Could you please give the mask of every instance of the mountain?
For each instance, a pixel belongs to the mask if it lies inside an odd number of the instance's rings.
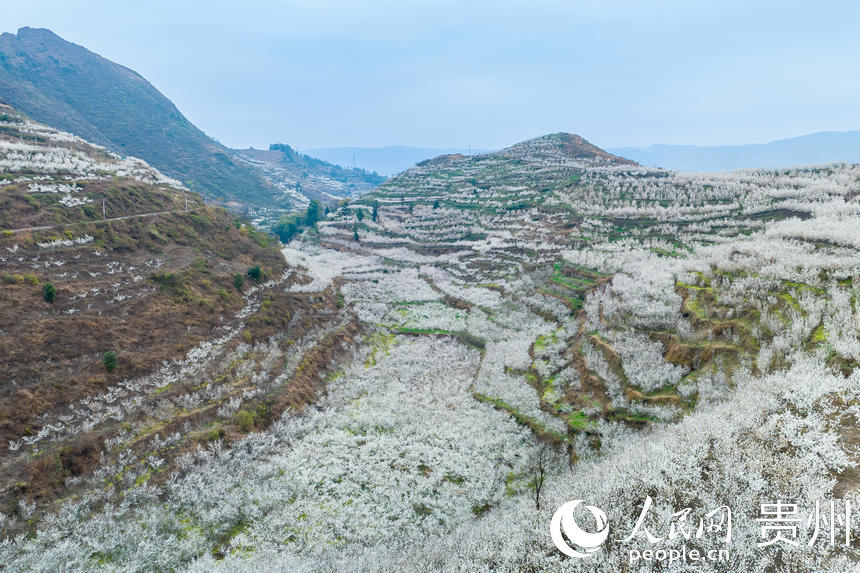
[[[287,144],[271,144],[268,150],[246,149],[233,151],[237,160],[247,164],[259,172],[283,194],[276,199],[278,204],[299,208],[306,207],[310,200],[317,200],[323,203],[333,203],[349,197],[357,197],[371,190],[386,179],[381,175],[358,168],[346,168],[297,152]],[[256,217],[255,222],[264,225],[273,222],[279,210],[260,208],[251,210]]]
[[[97,486],[99,471],[127,456],[157,456],[162,461],[134,479],[153,484],[166,477],[159,469],[174,468],[179,454],[210,442],[228,443],[277,419],[283,410],[312,401],[328,365],[348,339],[351,324],[339,314],[335,289],[310,294],[285,290],[312,280],[300,269],[287,264],[276,241],[222,208],[203,204],[202,198],[139,159],[121,156],[71,134],[35,122],[15,109],[0,103],[0,442],[0,531],[8,533],[28,526],[12,516],[22,502],[39,516],[55,502]],[[282,384],[294,361],[303,371]],[[117,486],[126,480],[113,472],[108,480]]]
[[[116,152],[141,158],[193,190],[224,202],[235,201],[241,204],[267,202],[272,192],[268,183],[251,169],[236,162],[229,150],[206,135],[183,116],[173,103],[137,73],[63,39],[47,29],[20,28],[17,35],[6,33],[0,35],[0,98],[36,120],[79,136]]]
[[[648,147],[630,147],[612,148],[610,152],[630,158],[644,165],[655,166],[689,172],[721,171],[751,168],[779,168],[837,162],[860,163],[860,131],[822,132],[760,144],[721,146],[656,145]]]
[[[428,148],[401,146],[387,146],[378,148],[356,147],[322,148],[306,150],[307,154],[344,167],[356,166],[371,171],[387,175],[393,175],[409,168],[421,161],[441,155],[460,154],[474,154],[483,153],[487,150],[473,149],[441,148]]]

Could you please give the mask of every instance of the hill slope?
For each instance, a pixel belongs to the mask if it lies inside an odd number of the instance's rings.
[[[723,171],[750,168],[779,168],[839,162],[860,163],[860,131],[822,132],[760,144],[721,146],[656,145],[642,148],[630,147],[609,149],[611,152],[631,158],[644,165],[691,172]]]
[[[358,197],[379,185],[386,178],[376,173],[354,168],[344,168],[307,155],[298,153],[287,144],[271,144],[268,150],[247,149],[234,151],[237,160],[247,164],[257,170],[273,185],[280,191],[281,195],[275,197],[275,203],[282,209],[255,209],[251,211],[256,217],[254,221],[262,226],[278,218],[278,212],[291,209],[306,207],[310,200],[317,200],[323,203],[333,203],[349,197]]]
[[[324,349],[329,335],[344,345],[349,325],[337,312],[335,286],[311,296],[290,288],[308,281],[301,271],[286,264],[276,240],[259,233],[222,208],[203,205],[201,199],[140,160],[121,157],[70,134],[34,122],[9,106],[0,105],[0,353],[0,445],[0,515],[14,514],[20,503],[31,504],[40,514],[58,498],[106,484],[104,477],[93,477],[93,470],[118,458],[158,456],[162,463],[139,481],[164,478],[160,471],[174,466],[179,453],[209,439],[228,441],[274,420],[286,408],[311,402],[321,382],[320,363],[327,367],[336,353]],[[304,360],[303,371],[286,387],[280,377]],[[13,519],[1,525],[16,531],[27,523]],[[233,418],[241,408],[250,412],[241,420]],[[170,434],[169,453],[161,439]],[[326,353],[318,365],[313,352]],[[110,486],[125,487],[112,477]]]
[[[249,167],[237,163],[228,149],[211,139],[185,118],[175,105],[137,73],[65,40],[45,29],[21,28],[16,35],[5,33],[0,36],[0,98],[36,120],[71,133],[120,153],[140,157],[170,176],[180,180],[190,189],[224,201],[236,201],[241,204],[270,202],[272,193],[270,185]]]

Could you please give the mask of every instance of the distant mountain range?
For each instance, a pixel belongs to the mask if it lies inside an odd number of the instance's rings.
[[[658,145],[647,147],[623,147],[607,149],[611,153],[631,159],[643,165],[690,172],[705,171],[723,171],[747,168],[779,168],[815,164],[838,162],[860,163],[860,131],[822,132],[760,144],[721,146]]]
[[[15,34],[0,34],[0,98],[37,121],[74,134],[119,153],[139,157],[166,174],[180,181],[187,187],[234,209],[271,210],[289,210],[307,202],[307,198],[286,194],[278,182],[272,180],[270,172],[247,160],[216,141],[192,124],[173,103],[136,72],[106,59],[80,46],[64,40],[49,30],[24,27]],[[318,162],[305,162],[301,165],[288,163],[281,166],[283,170],[293,170],[292,177],[297,181],[314,178],[314,186],[334,194],[341,188],[350,195],[346,176],[331,180],[331,173],[344,171],[339,167]],[[351,179],[360,179],[362,190],[376,185],[362,179],[362,173],[356,173]],[[371,176],[369,181],[379,181],[378,177]]]
[[[670,145],[654,145],[647,147],[619,147],[606,149],[612,154],[632,160],[643,165],[687,172],[712,172],[751,168],[780,168],[804,165],[838,162],[860,163],[860,131],[822,132],[760,144],[716,146]],[[427,148],[400,146],[387,146],[378,148],[358,147],[346,147],[311,149],[305,150],[307,154],[344,167],[355,166],[386,175],[394,175],[428,159],[443,155],[487,153],[484,149]]]
[[[405,170],[422,161],[442,155],[448,155],[461,154],[465,155],[483,153],[487,151],[483,149],[453,148],[426,148],[395,145],[375,148],[369,147],[346,147],[322,148],[303,150],[307,154],[344,167],[357,167],[385,175],[392,175]]]

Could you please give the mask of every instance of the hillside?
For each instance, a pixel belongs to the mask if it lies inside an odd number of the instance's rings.
[[[384,181],[385,177],[362,169],[344,168],[307,155],[298,153],[287,144],[271,144],[268,150],[249,149],[245,150],[234,150],[237,160],[246,163],[261,173],[282,194],[274,201],[282,209],[262,208],[250,210],[256,224],[264,226],[276,220],[285,206],[294,209],[307,207],[310,200],[333,204],[346,198],[357,197],[369,191]]]
[[[610,149],[611,152],[631,158],[644,165],[690,172],[708,172],[755,168],[782,168],[838,162],[860,162],[860,131],[822,132],[760,144],[720,146],[655,145],[648,147],[629,147]]]
[[[142,158],[166,174],[180,181],[190,189],[226,203],[233,200],[240,205],[270,204],[273,189],[258,173],[233,159],[231,151],[207,136],[184,117],[174,104],[137,73],[65,40],[45,29],[21,28],[16,35],[8,33],[0,34],[0,99],[38,121],[71,133],[119,153]]]
[[[203,205],[202,199],[140,160],[122,157],[70,134],[38,124],[11,107],[0,104],[0,351],[4,357],[0,382],[0,510],[2,526],[9,534],[28,528],[26,515],[40,515],[59,499],[104,487],[120,491],[130,484],[163,480],[182,452],[214,440],[224,444],[272,421],[285,409],[314,401],[321,376],[337,353],[325,339],[336,332],[338,345],[347,343],[350,323],[338,313],[335,287],[311,296],[300,291],[309,278],[286,263],[275,240],[254,230],[223,209]],[[302,363],[304,369],[287,388],[281,375]],[[104,468],[113,463],[126,468],[105,475]]]
[[[315,363],[314,408],[279,409],[274,424],[253,423],[224,410],[212,415],[214,433],[193,449],[170,441],[177,425],[160,422],[161,408],[193,422],[201,400],[238,384],[251,399],[271,392],[267,376],[283,364],[272,348],[305,348],[306,340],[290,334],[234,349],[218,373],[188,371],[191,397],[151,403],[149,425],[105,428],[105,451],[115,452],[136,443],[136,434],[153,435],[146,457],[109,457],[75,486],[81,497],[69,497],[31,533],[0,545],[0,562],[57,569],[70,562],[92,568],[221,571],[293,570],[300,571],[653,571],[653,563],[629,561],[629,548],[732,549],[715,570],[802,570],[853,571],[860,560],[856,543],[828,545],[803,526],[817,502],[855,500],[860,484],[857,420],[860,401],[860,314],[856,302],[860,277],[860,167],[842,164],[803,169],[690,175],[645,167],[606,152],[575,135],[556,133],[474,157],[452,154],[423,162],[342,206],[282,252],[299,281],[272,290],[313,304],[303,316],[331,320],[315,347],[326,351],[314,360],[290,358],[278,380],[288,389],[301,386]],[[559,505],[578,498],[603,509],[611,522],[608,541],[592,559],[567,559],[554,549],[547,526]],[[761,547],[760,504],[795,499],[802,510],[796,546]],[[647,497],[655,503],[645,525],[658,541],[621,539],[634,528]],[[707,511],[731,509],[732,543],[725,543],[725,529],[705,528]],[[20,493],[19,506],[6,513],[20,531],[31,523],[29,497]],[[97,402],[94,413],[133,408],[135,396],[119,395]],[[839,524],[836,535],[860,526],[857,513]],[[162,376],[151,384],[170,393],[179,382]],[[13,442],[16,451],[40,446],[29,436]]]

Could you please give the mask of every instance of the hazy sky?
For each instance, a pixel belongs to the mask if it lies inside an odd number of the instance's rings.
[[[152,2],[0,0],[0,31],[14,32],[21,26],[44,27],[140,73],[168,96],[192,122],[227,145],[247,148],[281,140],[299,147],[411,145],[419,146],[499,148],[533,136],[560,131],[575,132],[603,147],[659,143],[724,144],[760,142],[822,130],[860,129],[860,3],[817,1],[580,1],[464,2],[402,0],[387,2],[212,0],[196,2],[177,0]]]

